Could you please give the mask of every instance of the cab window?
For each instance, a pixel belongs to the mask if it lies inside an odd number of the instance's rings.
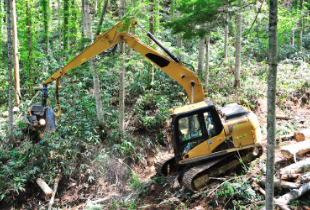
[[[202,137],[202,132],[198,117],[198,113],[194,115],[185,117],[179,119],[179,133],[178,133],[180,142],[181,141],[186,141],[194,139],[198,137]]]

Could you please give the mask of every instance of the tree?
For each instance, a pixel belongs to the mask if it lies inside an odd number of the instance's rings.
[[[200,38],[199,39],[199,52],[198,59],[199,57],[198,62],[198,75],[201,76],[202,76],[203,63],[204,59],[204,53],[205,43],[206,39],[202,37]]]
[[[42,10],[43,15],[44,31],[44,38],[46,45],[45,53],[48,58],[49,44],[49,29],[50,13],[50,0],[41,0]]]
[[[266,169],[267,167],[266,180],[266,209],[269,210],[275,209],[273,208],[274,190],[274,177],[275,155],[276,119],[275,115],[276,101],[277,62],[277,26],[278,4],[278,0],[270,0],[269,3],[270,10],[269,13],[269,64],[268,81],[267,104],[268,108],[267,123],[267,162]]]
[[[125,104],[124,100],[125,96],[125,82],[126,66],[124,65],[125,55],[125,43],[123,42],[120,44],[121,48],[121,54],[123,54],[122,58],[123,60],[120,72],[119,89],[119,131],[120,143],[123,138],[124,136],[124,114]],[[122,18],[125,12],[125,0],[121,0],[120,3],[120,18]]]
[[[151,34],[155,34],[155,15],[154,8],[155,0],[151,0],[149,1],[150,3],[150,13],[149,26],[149,30]],[[150,86],[153,87],[154,79],[154,65],[151,64],[150,69]]]
[[[108,2],[108,0],[105,0],[104,3],[101,13],[100,18],[97,29],[96,34],[97,35],[99,35],[101,31],[102,24],[106,13]]]
[[[206,58],[205,73],[205,93],[208,93],[209,79],[209,53],[210,37],[212,35],[207,35],[206,42]]]
[[[301,16],[298,23],[298,51],[301,51],[302,49],[302,40],[303,24],[303,16]],[[299,11],[302,12],[303,4],[303,0],[299,0]]]
[[[12,0],[11,3],[12,13],[12,17],[13,35],[13,53],[14,69],[14,73],[15,91],[15,100],[16,106],[19,106],[20,104],[20,95],[21,97],[20,90],[20,83],[19,68],[18,49],[18,44],[17,31],[16,12],[16,7],[15,0]]]
[[[9,102],[8,100],[9,106],[9,139],[11,143],[13,140],[13,101],[12,94],[13,96],[12,79],[12,62],[13,58],[12,53],[12,43],[11,24],[11,0],[6,0],[7,12],[7,34],[8,54],[8,70],[9,90]]]
[[[227,61],[227,55],[228,41],[228,34],[229,30],[228,25],[229,16],[227,13],[227,20],[226,18],[227,23],[225,25],[225,34],[224,49],[224,60]]]
[[[240,77],[241,59],[241,38],[242,24],[242,20],[241,7],[239,7],[236,16],[236,33],[235,50],[236,48],[235,55],[235,84],[234,86],[238,88],[240,87]],[[241,5],[242,1],[243,0],[239,0],[239,4]]]
[[[65,53],[68,48],[69,41],[68,37],[69,33],[68,28],[69,30],[69,2],[70,4],[69,0],[64,0],[64,28],[63,32],[64,42],[63,41],[64,45],[64,47]],[[86,21],[87,18],[84,17]]]
[[[32,27],[31,18],[32,14],[31,13],[30,0],[27,1],[26,17],[27,21],[28,35],[28,57],[27,61],[28,67],[27,65],[29,76],[29,81],[28,79],[29,89],[29,94],[31,98],[32,96],[32,61]]]
[[[177,47],[178,49],[182,48],[182,35],[183,34],[179,33],[177,35]],[[180,12],[178,9],[176,12],[176,18],[180,18]],[[177,56],[180,60],[181,58],[181,54],[178,54]]]
[[[59,32],[59,61],[61,57],[61,48],[62,50],[61,45],[61,23],[60,16],[61,18],[60,14],[61,8],[60,0],[58,0],[58,26],[59,30],[58,28]]]
[[[93,75],[94,91],[94,92],[96,103],[97,117],[99,122],[100,128],[101,129],[103,130],[104,124],[104,120],[102,108],[101,94],[100,87],[98,72],[97,72],[96,68],[94,68],[94,58],[90,59],[90,67],[92,71]],[[89,40],[89,44],[92,44],[92,30],[90,14],[89,9],[89,5],[87,0],[83,0],[84,4],[83,5],[83,9],[84,17],[87,19],[85,20],[87,32],[87,36]]]

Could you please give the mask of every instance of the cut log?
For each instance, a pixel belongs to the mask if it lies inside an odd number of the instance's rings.
[[[299,131],[298,131],[294,133],[294,138],[298,141],[304,141],[306,139],[310,138],[310,129],[304,129]]]
[[[287,134],[289,135],[284,135],[276,138],[276,141],[289,139],[290,138],[294,137],[294,134]]]
[[[300,161],[296,163],[290,165],[284,168],[280,169],[280,174],[282,178],[282,175],[287,174],[295,174],[299,172],[304,172],[310,169],[310,158],[307,158],[307,159]]]
[[[277,203],[286,204],[287,204],[292,201],[300,197],[310,190],[310,182],[306,183],[305,183],[298,189],[291,190],[290,192],[284,195],[277,199]]]
[[[36,180],[37,183],[46,195],[47,197],[51,197],[53,193],[52,189],[51,189],[43,179],[39,178]]]
[[[301,187],[301,184],[280,180],[275,179],[274,182],[274,186],[275,188],[290,189],[297,189]],[[263,178],[259,183],[260,185],[265,186],[266,182],[265,178]]]
[[[303,182],[309,182],[310,180],[310,173],[309,173],[307,174],[306,174],[300,177]]]
[[[281,152],[284,157],[288,159],[292,158],[295,155],[299,155],[299,156],[304,154],[310,151],[310,139],[291,145],[285,146],[281,148]]]
[[[54,186],[54,190],[51,198],[49,203],[48,210],[51,210],[52,208],[52,204],[53,206],[55,196],[57,191],[59,182],[61,178],[61,173],[60,176],[59,174],[55,180]]]
[[[276,119],[284,119],[288,120],[293,119],[291,117],[284,115],[276,115]]]
[[[288,180],[292,179],[296,179],[300,177],[300,174],[283,174],[281,177],[281,179]]]

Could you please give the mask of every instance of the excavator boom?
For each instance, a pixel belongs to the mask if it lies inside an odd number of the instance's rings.
[[[170,55],[173,59],[167,57],[161,53],[147,45],[142,42],[139,38],[132,34],[125,32],[118,32],[118,29],[122,26],[122,22],[120,22],[110,30],[96,37],[97,40],[65,66],[61,69],[56,72],[43,83],[44,87],[45,86],[50,83],[64,75],[70,70],[78,66],[104,51],[112,47],[118,43],[122,41],[142,55],[167,74],[181,85],[186,91],[191,103],[195,103],[197,102],[204,101],[204,93],[202,85],[199,79],[196,74],[187,68],[165,48],[149,33],[146,34],[153,40]],[[132,27],[133,27],[138,23],[134,20]]]

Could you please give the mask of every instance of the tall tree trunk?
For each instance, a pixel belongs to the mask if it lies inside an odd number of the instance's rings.
[[[97,32],[96,30],[96,35],[99,35],[101,30],[102,24],[107,10],[108,0],[105,0],[104,3],[101,13],[100,18],[98,25]]]
[[[234,86],[238,88],[240,87],[240,77],[241,59],[241,26],[242,20],[241,22],[242,16],[241,12],[241,8],[240,6],[236,15],[236,36],[235,47],[236,49],[235,54],[236,52],[235,59],[235,84]],[[239,0],[239,4],[243,3],[242,2],[242,0]]]
[[[61,23],[60,16],[61,18],[60,14],[61,8],[60,0],[58,0],[58,22],[59,38],[59,60],[61,60],[61,56],[62,52],[61,54],[62,49],[61,42]]]
[[[45,30],[44,38],[46,45],[46,50],[45,48],[46,55],[48,58],[49,44],[49,18],[50,8],[49,10],[50,5],[50,1],[48,0],[41,0],[42,7],[43,13],[44,30]]]
[[[227,13],[227,17],[226,19],[227,23],[225,25],[225,36],[224,51],[224,60],[227,61],[227,55],[228,41],[228,29],[229,31],[228,24],[229,16]]]
[[[154,34],[155,32],[154,28],[155,26],[155,19],[154,6],[155,0],[149,0],[150,2],[150,13],[149,26],[149,30],[151,34]],[[150,69],[150,85],[151,89],[153,87],[154,79],[154,66],[155,65],[151,64]]]
[[[131,48],[130,47],[129,53],[129,57],[132,57],[133,53],[133,49]],[[135,0],[131,0],[131,5],[133,9],[135,6]],[[132,27],[130,30],[130,33],[133,33],[134,31],[134,30]]]
[[[69,2],[70,4],[69,0],[64,0],[64,32],[63,30],[64,38],[64,51],[67,52],[69,41],[69,30],[68,32],[69,24]]]
[[[278,0],[269,0],[270,7],[269,14],[269,62],[268,85],[267,100],[268,104],[267,127],[267,162],[266,169],[267,167],[266,180],[266,210],[273,209],[274,187],[275,148],[276,126],[275,106],[276,102],[276,91],[277,69],[277,22],[278,4]]]
[[[182,48],[182,34],[177,34],[177,48],[180,48],[178,49]],[[179,18],[180,18],[180,11],[176,11],[176,17]],[[180,60],[182,58],[181,54],[177,54],[177,56]]]
[[[27,8],[26,12],[28,32],[28,59],[27,59],[29,78],[28,77],[29,90],[29,94],[32,99],[33,94],[33,90],[32,89],[33,85],[32,76],[32,29],[31,18],[31,14],[30,1],[27,1]]]
[[[210,37],[212,35],[208,35],[206,38],[206,58],[205,73],[205,93],[208,93],[209,81],[208,83],[209,79],[209,53]]]
[[[4,4],[3,0],[0,0],[0,34],[2,37],[3,29],[3,12],[4,14],[3,6],[3,2]]]
[[[8,53],[8,68],[9,96],[9,102],[8,100],[9,106],[9,139],[12,144],[13,141],[13,101],[12,94],[13,96],[12,79],[12,62],[13,58],[12,53],[12,44],[11,25],[11,0],[6,0],[7,12],[7,33]]]
[[[76,4],[76,0],[71,0],[71,16],[70,20],[71,22],[70,27],[71,25],[70,34],[72,34],[71,40],[72,40],[71,46],[72,46],[71,48],[76,45],[77,35],[77,30],[76,26],[77,18]]]
[[[204,56],[205,40],[207,39],[203,38],[199,38],[199,55],[198,59],[199,57],[198,62],[198,76],[202,76],[202,71],[204,64],[203,66],[204,62]]]
[[[94,68],[94,58],[90,59],[90,67],[92,71],[93,75],[94,88],[94,92],[96,103],[97,117],[99,122],[100,128],[101,129],[103,130],[104,126],[104,120],[102,108],[101,94],[100,87],[99,78],[98,73],[96,68]],[[84,17],[86,18],[85,23],[86,21],[87,36],[90,41],[89,44],[92,44],[92,31],[91,20],[89,10],[89,5],[87,0],[83,0],[84,3],[83,6]]]
[[[16,5],[15,0],[13,0],[11,1],[12,13],[12,17],[13,35],[13,51],[14,69],[14,73],[15,91],[15,100],[16,106],[19,106],[20,104],[20,95],[21,97],[20,90],[20,81],[19,68],[18,49],[18,41],[17,34],[16,9]]]
[[[299,20],[298,27],[299,25],[298,34],[298,51],[301,51],[302,49],[302,40],[303,24],[303,18],[302,16]],[[300,0],[299,3],[299,8],[300,12],[302,12],[302,8],[303,0]]]
[[[122,66],[120,71],[119,96],[119,137],[120,137],[119,141],[121,142],[124,137],[124,116],[125,102],[124,104],[125,96],[125,80],[126,68],[124,64],[125,58],[125,44],[123,41],[121,44],[121,52],[123,55],[123,66]],[[122,19],[123,16],[125,12],[125,0],[120,0],[120,18]]]

